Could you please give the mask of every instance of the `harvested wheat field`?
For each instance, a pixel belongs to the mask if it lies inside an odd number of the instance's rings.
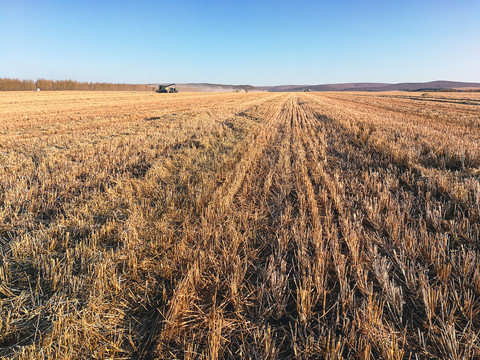
[[[234,359],[465,359],[480,358],[480,95],[472,93],[335,93],[161,94],[142,92],[14,92],[0,95],[0,357],[22,359]]]

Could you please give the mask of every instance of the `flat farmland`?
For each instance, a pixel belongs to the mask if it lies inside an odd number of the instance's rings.
[[[0,357],[21,359],[78,358],[113,359],[319,359],[356,358],[365,359],[467,359],[480,357],[480,97],[478,93],[363,92],[287,93],[219,93],[73,92],[0,92]]]

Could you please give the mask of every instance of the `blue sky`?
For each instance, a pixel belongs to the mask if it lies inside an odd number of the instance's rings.
[[[308,1],[214,0],[100,1],[0,0],[0,77],[39,78],[128,83],[173,82],[202,82],[262,85],[335,83],[344,82],[404,82],[437,80],[480,81],[480,0],[375,1],[371,0]]]

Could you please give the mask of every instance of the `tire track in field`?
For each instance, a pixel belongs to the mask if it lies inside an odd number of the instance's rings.
[[[326,288],[327,244],[323,241],[321,215],[327,212],[325,192],[321,194],[311,169],[312,160],[307,151],[315,149],[314,158],[320,157],[324,144],[315,136],[320,124],[314,116],[302,108],[296,95],[290,95],[282,104],[277,104],[277,110],[268,109],[264,118],[266,132],[260,137],[267,140],[264,147],[255,142],[254,147],[263,150],[245,157],[253,168],[246,172],[239,171],[239,177],[227,182],[227,191],[220,189],[222,200],[212,202],[206,212],[201,236],[197,240],[199,247],[198,259],[177,289],[160,339],[159,354],[176,347],[176,356],[189,356],[200,353],[213,358],[222,357],[254,356],[278,358],[317,356],[324,348],[332,356],[339,353],[334,333],[325,327],[312,326],[314,318],[325,316],[327,297]],[[318,148],[309,146],[308,141],[312,136]],[[183,343],[175,343],[173,339],[183,339]]]
[[[234,170],[228,173],[224,182],[215,192],[205,208],[193,237],[187,241],[189,246],[195,246],[195,254],[190,268],[176,287],[173,297],[170,302],[169,308],[160,338],[159,353],[163,352],[164,344],[168,347],[173,346],[172,342],[178,334],[189,330],[186,325],[190,326],[194,323],[204,321],[205,312],[195,303],[211,291],[211,279],[205,279],[205,273],[210,271],[216,256],[216,250],[223,239],[226,225],[234,227],[231,220],[225,219],[230,215],[232,202],[237,193],[242,192],[248,183],[245,179],[253,177],[252,167],[255,168],[269,143],[277,137],[278,128],[276,123],[283,110],[281,105],[284,101],[282,97],[267,104],[258,111],[264,120],[258,126],[258,131],[251,133],[245,141],[246,147]],[[237,235],[232,227],[232,233],[228,234],[230,242],[229,246],[235,247],[235,240]],[[185,345],[176,344],[183,348]]]
[[[166,332],[159,337],[163,338],[169,336],[170,324],[184,316],[185,305],[189,303],[191,295],[190,291],[192,287],[196,285],[199,272],[207,263],[202,260],[210,249],[212,232],[216,232],[215,223],[210,220],[219,216],[215,214],[228,206],[228,202],[238,190],[246,174],[262,149],[272,136],[271,124],[258,122],[252,125],[252,120],[257,119],[257,113],[264,111],[267,117],[276,118],[279,110],[277,104],[282,101],[282,95],[277,95],[266,98],[258,99],[235,105],[232,109],[227,109],[229,113],[234,112],[237,118],[244,116],[251,117],[247,135],[236,147],[234,153],[242,153],[233,170],[225,174],[221,173],[218,179],[220,185],[211,193],[207,194],[200,199],[191,210],[191,216],[185,218],[183,223],[177,231],[178,243],[174,244],[173,254],[180,254],[188,253],[190,257],[174,260],[186,267],[183,277],[173,282],[174,288],[166,294],[164,289],[163,300],[168,299],[168,305],[163,305],[147,310],[148,315],[141,318],[154,318],[145,325],[148,334],[142,337],[142,341],[134,346],[137,350],[135,355],[145,359],[154,358],[155,341],[159,334]],[[231,166],[227,164],[227,169]]]
[[[278,344],[287,341],[291,314],[297,311],[295,306],[296,290],[291,291],[295,280],[286,270],[295,267],[291,251],[293,247],[290,223],[297,217],[298,211],[296,190],[293,183],[292,154],[292,139],[294,99],[290,94],[286,99],[266,109],[262,119],[265,124],[264,131],[255,139],[250,152],[246,152],[229,181],[218,191],[219,199],[214,199],[205,212],[202,232],[197,240],[200,246],[198,259],[177,289],[167,319],[167,325],[161,337],[172,347],[171,341],[180,334],[197,344],[196,350],[216,357],[221,348],[232,356],[241,353],[254,353],[260,345],[265,356],[277,350]],[[228,346],[222,341],[228,333]],[[292,351],[291,346],[283,346],[285,351]],[[189,351],[183,346],[184,354]],[[274,338],[267,338],[271,333]]]

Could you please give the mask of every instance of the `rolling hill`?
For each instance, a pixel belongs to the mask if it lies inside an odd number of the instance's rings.
[[[310,85],[289,85],[264,87],[260,87],[262,90],[274,92],[289,92],[302,91],[307,88],[313,91],[397,91],[401,90],[406,91],[436,90],[451,89],[480,89],[480,83],[459,82],[449,81],[433,81],[431,82],[405,83],[389,84],[391,83],[350,83],[332,84]]]
[[[260,91],[273,92],[300,92],[309,89],[312,91],[411,91],[434,90],[457,89],[457,90],[480,89],[480,83],[448,81],[441,80],[439,81],[408,83],[376,83],[372,82],[356,83],[323,84],[313,85],[291,85],[269,86],[234,85],[207,83],[178,83],[177,88],[182,92],[224,92],[243,91],[256,92]],[[149,86],[157,86],[161,83],[153,83]]]

